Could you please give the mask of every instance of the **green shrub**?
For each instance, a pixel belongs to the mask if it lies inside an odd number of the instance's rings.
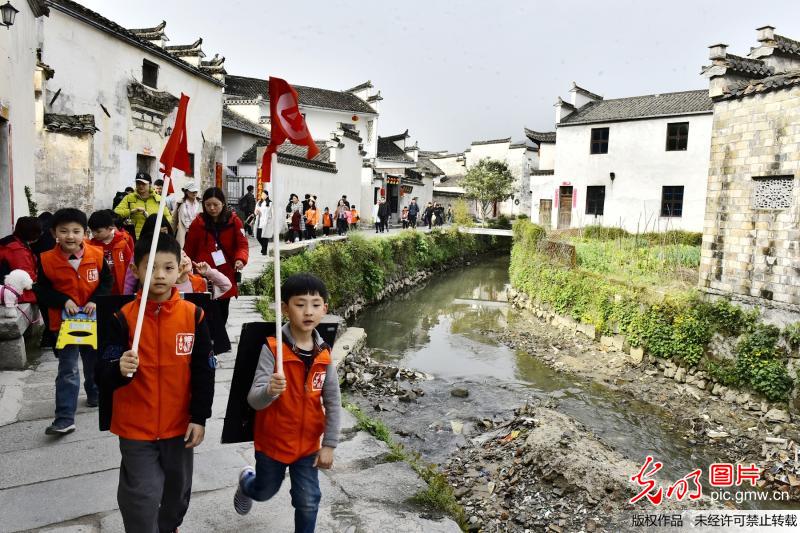
[[[800,345],[800,322],[795,322],[797,323],[790,324],[785,327],[783,334],[789,344],[791,348],[797,349]]]
[[[665,297],[635,283],[631,276],[618,278],[600,273],[621,244],[627,247],[632,239],[624,238],[617,242],[577,242],[579,264],[577,268],[566,268],[539,252],[538,242],[545,236],[543,229],[527,221],[518,221],[514,226],[514,245],[511,253],[510,276],[512,286],[527,294],[539,304],[548,306],[555,312],[595,326],[603,334],[624,334],[632,346],[641,346],[654,356],[674,359],[686,365],[706,368],[710,374],[726,385],[747,386],[774,401],[786,399],[795,384],[786,369],[785,356],[777,347],[782,332],[777,328],[759,323],[758,311],[745,311],[723,299],[710,303],[703,301],[696,291],[676,291]],[[736,359],[732,361],[715,362],[705,359],[706,347],[716,332],[735,337],[743,335],[735,349]],[[635,253],[622,254],[629,263],[605,270],[629,272],[637,268],[645,270],[659,247],[634,248]],[[792,346],[800,346],[800,324],[784,330],[783,334]],[[675,250],[692,247],[687,244],[676,244],[665,247]]]
[[[614,227],[608,227],[596,225],[590,225],[592,226],[587,226],[582,229],[582,236],[586,239],[602,241],[613,240],[630,237],[632,235],[622,228]]]
[[[349,236],[346,241],[321,242],[312,250],[306,250],[281,261],[281,280],[295,273],[308,272],[320,277],[327,287],[330,295],[329,304],[332,310],[343,309],[361,297],[373,302],[387,285],[396,279],[423,269],[439,268],[449,263],[461,261],[467,257],[492,250],[501,250],[508,245],[506,238],[484,236],[461,233],[454,229],[444,230],[435,230],[429,233],[406,231],[388,238],[366,239],[357,235]],[[252,294],[265,296],[259,304],[259,310],[266,313],[274,295],[274,280],[273,267],[270,263],[259,278],[242,285],[242,294]]]

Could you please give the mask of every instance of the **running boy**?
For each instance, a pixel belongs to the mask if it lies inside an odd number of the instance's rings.
[[[126,304],[115,314],[97,372],[101,389],[100,428],[118,435],[122,457],[117,498],[126,531],[147,533],[172,532],[179,527],[188,508],[191,491],[193,466],[193,449],[204,440],[206,420],[210,417],[214,388],[215,362],[210,335],[201,309],[182,298],[174,286],[178,278],[181,248],[172,235],[159,235],[138,352],[130,350],[142,297],[140,290],[133,302]],[[138,240],[134,250],[134,272],[142,281],[145,276],[152,234]]]
[[[275,371],[276,338],[270,336],[262,350],[252,386],[248,395],[248,403],[256,410],[254,432],[256,468],[246,466],[239,475],[239,486],[234,498],[234,509],[242,516],[250,511],[253,501],[267,501],[278,492],[288,466],[292,487],[292,505],[295,509],[295,532],[314,532],[321,494],[318,479],[318,468],[332,468],[334,450],[339,438],[341,400],[337,372],[330,354],[330,348],[315,329],[327,311],[328,292],[322,280],[308,274],[298,274],[288,277],[282,288],[282,313],[288,316],[288,323],[284,326],[283,373]]]
[[[88,220],[88,225],[92,232],[91,244],[103,249],[105,260],[114,279],[112,294],[117,295],[124,294],[125,273],[133,255],[133,251],[129,243],[122,233],[116,229],[110,210],[101,210],[92,214]]]
[[[111,293],[114,278],[105,262],[102,249],[84,243],[87,229],[87,216],[76,208],[63,208],[53,214],[51,232],[57,243],[53,249],[42,253],[36,284],[34,288],[39,304],[48,308],[50,330],[57,336],[62,320],[62,311],[71,316],[81,311],[92,317],[96,307],[95,297]],[[61,349],[53,348],[58,364],[55,398],[55,420],[44,432],[49,435],[64,435],[75,431],[75,416],[80,387],[79,358],[83,360],[84,384],[88,407],[98,406],[98,391],[94,376],[96,350],[86,345],[68,345]]]

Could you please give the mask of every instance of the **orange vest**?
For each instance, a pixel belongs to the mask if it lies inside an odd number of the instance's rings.
[[[114,284],[112,290],[112,295],[120,295],[124,294],[124,288],[125,276],[133,255],[132,250],[126,238],[117,230],[114,237],[111,242],[107,244],[97,240],[93,239],[89,242],[95,246],[103,249],[104,254],[110,254],[114,265],[109,265],[114,278]]]
[[[305,372],[305,365],[300,356],[296,355],[288,344],[284,343],[283,360],[287,386],[286,390],[264,409],[256,412],[255,418],[254,437],[255,450],[260,452],[277,461],[288,464],[317,452],[320,448],[325,426],[325,415],[322,404],[322,390],[326,375],[327,367],[331,362],[329,349],[322,350],[315,359],[306,377]],[[274,355],[277,351],[277,343],[275,337],[268,337],[267,344]]]
[[[197,274],[189,273],[188,277],[191,282],[193,293],[204,293],[209,292],[208,284],[205,278]]]
[[[332,227],[333,225],[333,219],[331,214],[329,213],[323,213],[323,227]]]
[[[59,246],[43,253],[40,258],[42,270],[54,289],[64,294],[74,301],[79,306],[84,306],[89,300],[99,285],[100,277],[104,263],[104,254],[102,249],[84,242],[84,254],[76,271],[63,254]],[[50,331],[58,331],[61,323],[62,308],[48,308]]]
[[[351,213],[351,223],[356,223],[360,221],[359,215],[357,210],[353,209],[350,213]]]
[[[121,437],[134,440],[153,441],[185,435],[190,420],[191,374],[191,360],[196,327],[196,306],[182,299],[176,289],[166,302],[147,302],[138,352],[139,366],[130,383],[114,390],[111,432]],[[135,300],[123,306],[120,311],[128,324],[129,341],[132,345],[141,298],[141,291]]]
[[[318,211],[309,209],[306,212],[307,225],[312,226],[316,226],[318,223]]]

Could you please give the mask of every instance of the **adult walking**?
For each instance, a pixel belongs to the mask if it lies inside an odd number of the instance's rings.
[[[340,200],[338,204],[335,212],[335,216],[337,227],[337,231],[338,235],[342,236],[347,234],[348,229],[349,225],[349,214],[350,208],[345,202],[345,200]]]
[[[261,196],[255,208],[255,217],[256,237],[261,246],[261,255],[267,255],[268,251],[268,245],[273,233],[272,216],[273,218],[273,210],[269,196],[266,191],[262,191]]]
[[[289,202],[286,208],[287,217],[288,235],[287,243],[297,242],[302,240],[305,229],[305,217],[302,211],[302,204],[296,194],[291,194]]]
[[[416,199],[417,198],[413,198],[408,208],[408,225],[412,228],[416,228],[417,224],[417,218],[419,214],[419,206]]]
[[[390,215],[390,207],[385,198],[381,197],[380,203],[378,211],[378,215],[380,219],[381,223],[381,234],[385,231],[388,232],[389,228],[388,224]]]
[[[374,205],[372,211],[372,217],[374,222],[375,230],[376,234],[380,232],[382,227],[379,214],[380,204],[379,199]]]
[[[130,219],[134,227],[135,236],[138,240],[143,224],[149,215],[157,213],[159,208],[161,198],[151,187],[152,179],[150,175],[144,172],[140,172],[136,174],[136,190],[124,197],[114,210],[118,214],[124,219]],[[170,211],[165,206],[163,215],[170,223],[172,219]]]
[[[432,226],[432,221],[434,212],[434,208],[432,202],[428,202],[426,207],[423,213],[423,223],[428,226],[429,231]]]
[[[175,235],[176,239],[182,247],[185,245],[186,234],[193,221],[202,209],[201,203],[197,198],[199,190],[197,184],[191,183],[183,189],[184,196],[176,203],[176,207],[173,216]]]
[[[257,203],[254,194],[254,185],[248,185],[246,189],[247,192],[238,200],[238,207],[241,213],[242,219],[244,222],[244,227],[248,235],[253,236],[253,225],[255,208]]]
[[[187,233],[184,250],[195,263],[205,262],[225,275],[232,283],[231,288],[218,298],[223,328],[227,321],[229,310],[230,298],[238,296],[238,285],[241,271],[249,260],[249,247],[241,219],[228,207],[223,191],[215,186],[205,190],[202,199],[202,211],[191,224]]]

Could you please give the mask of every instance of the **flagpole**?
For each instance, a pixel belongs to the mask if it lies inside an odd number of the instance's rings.
[[[282,220],[276,208],[277,196],[277,181],[276,177],[277,157],[277,153],[273,152],[270,159],[270,193],[273,212],[273,257],[275,307],[276,341],[277,350],[275,364],[275,373],[283,374],[283,342],[282,327],[281,294],[280,253],[280,231],[282,227]],[[262,168],[262,175],[267,170]]]
[[[132,346],[132,350],[138,354],[138,349],[146,306],[152,275],[158,240],[161,232],[161,228],[166,197],[163,193],[160,198],[159,207],[156,217],[154,231],[152,238],[142,290],[142,296],[139,308]],[[164,180],[162,192],[169,191],[171,177],[164,175]],[[132,377],[134,373],[129,373],[127,377]]]

